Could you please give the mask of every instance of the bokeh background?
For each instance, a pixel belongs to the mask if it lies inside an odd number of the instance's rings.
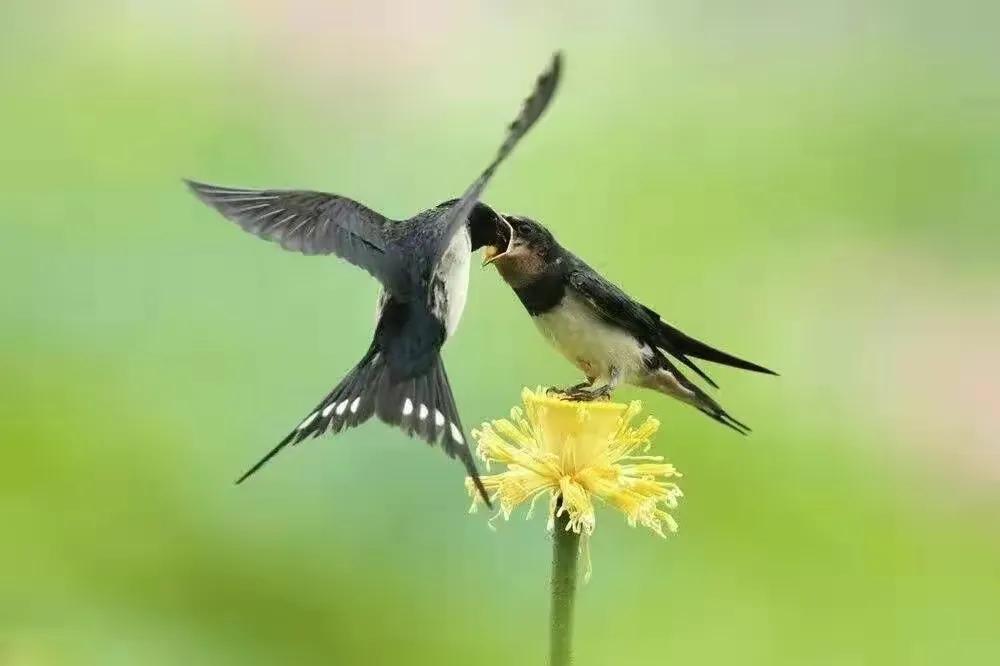
[[[551,110],[496,176],[485,198],[497,208],[541,219],[566,244],[687,332],[783,372],[779,380],[716,368],[724,405],[756,430],[745,440],[664,397],[642,395],[664,424],[656,446],[685,473],[679,534],[662,541],[603,511],[592,546],[594,577],[580,597],[577,646],[581,664],[1000,664],[1000,186],[1000,11],[994,2],[573,3],[328,3],[312,1],[15,2],[0,9],[0,276],[0,534],[0,665],[535,664],[545,655],[549,542],[541,515],[487,529],[485,513],[467,516],[461,466],[377,423],[291,449],[245,487],[232,479],[283,435],[355,362],[369,340],[376,287],[366,274],[332,259],[300,257],[241,233],[183,190],[182,176],[235,185],[314,188],[348,194],[399,217],[458,194],[491,156],[508,121],[555,48],[566,52],[565,80]],[[548,350],[494,270],[473,270],[471,303],[444,356],[467,425],[506,413],[524,384],[576,382],[576,371]]]

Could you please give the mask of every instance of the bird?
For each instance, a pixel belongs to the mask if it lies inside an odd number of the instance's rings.
[[[355,427],[374,417],[432,445],[438,444],[449,457],[460,459],[482,495],[487,499],[475,465],[441,356],[441,348],[457,329],[466,302],[471,252],[497,241],[498,233],[506,233],[506,222],[478,199],[495,171],[547,108],[558,86],[562,68],[562,55],[556,52],[524,104],[492,161],[463,194],[403,220],[393,220],[354,200],[334,194],[313,191],[230,188],[188,180],[187,185],[197,198],[249,233],[304,255],[334,255],[370,273],[381,285],[376,307],[376,324],[371,343],[355,366],[280,442],[236,480],[237,485],[248,479],[283,449],[306,438]]]
[[[584,373],[586,381],[567,388],[550,390],[573,400],[607,399],[622,384],[652,389],[688,404],[720,423],[744,435],[750,432],[750,428],[730,415],[709,395],[680,371],[675,363],[681,363],[714,387],[718,385],[691,359],[699,359],[759,373],[778,375],[774,371],[719,350],[686,334],[663,320],[658,313],[634,299],[560,244],[546,227],[531,218],[515,215],[502,215],[510,227],[497,227],[500,245],[484,247],[484,266],[492,264],[518,297],[540,332],[559,352]]]

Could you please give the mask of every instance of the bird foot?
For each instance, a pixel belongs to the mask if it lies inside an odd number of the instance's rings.
[[[585,388],[572,387],[574,388],[564,393],[563,396],[570,401],[585,402],[600,400],[610,400],[613,388],[609,386],[604,386],[597,389],[589,390]]]
[[[546,394],[550,396],[561,397],[567,397],[591,386],[592,384],[588,382],[584,382],[565,388],[550,387],[546,389]]]

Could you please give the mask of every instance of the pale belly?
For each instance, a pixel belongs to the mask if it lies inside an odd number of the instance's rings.
[[[436,270],[436,274],[444,284],[448,285],[447,298],[442,300],[438,310],[433,313],[444,323],[449,338],[457,328],[462,316],[467,300],[470,267],[471,249],[471,241],[467,228],[462,228],[456,235],[442,257]]]
[[[591,307],[581,298],[568,293],[560,304],[550,312],[532,317],[540,332],[569,360],[589,377],[600,383],[608,383],[613,366],[618,371],[621,381],[631,383],[644,374],[643,348],[631,334],[617,327],[608,324],[595,315]]]
[[[471,240],[467,229],[462,229],[455,237],[438,264],[432,288],[436,290],[432,296],[430,305],[432,313],[445,326],[447,338],[451,336],[457,328],[462,316],[467,300],[471,251]],[[379,293],[375,311],[375,319],[376,327],[381,317],[388,296],[383,288]],[[447,293],[443,287],[444,283],[448,285]]]

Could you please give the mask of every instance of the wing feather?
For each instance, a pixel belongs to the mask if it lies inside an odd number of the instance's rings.
[[[538,77],[534,90],[525,101],[519,114],[509,126],[507,135],[493,160],[481,174],[443,215],[440,225],[443,230],[437,241],[434,263],[442,256],[455,233],[463,226],[497,167],[510,154],[517,143],[531,128],[547,108],[557,88],[561,73],[562,65],[561,54],[557,51],[554,55],[549,68]]]
[[[399,279],[400,263],[387,238],[387,230],[391,222],[382,215],[351,199],[323,192],[286,190],[255,190],[225,187],[186,180],[188,186],[199,199],[248,232],[266,240],[277,243],[285,249],[308,255],[333,254],[367,271],[389,288]]]
[[[638,338],[653,345],[674,357],[697,374],[712,386],[718,388],[717,384],[698,366],[689,357],[696,358],[751,371],[772,374],[776,373],[764,367],[725,353],[691,337],[663,321],[659,314],[634,300],[618,287],[605,279],[575,256],[571,258],[570,283],[589,300],[605,320],[627,330]]]
[[[640,341],[662,348],[686,365],[712,386],[717,387],[714,381],[687,357],[667,345],[661,338],[658,325],[659,319],[656,313],[635,301],[621,289],[598,274],[577,258],[573,257],[574,266],[570,269],[569,278],[570,284],[587,299],[605,321],[628,331]]]

